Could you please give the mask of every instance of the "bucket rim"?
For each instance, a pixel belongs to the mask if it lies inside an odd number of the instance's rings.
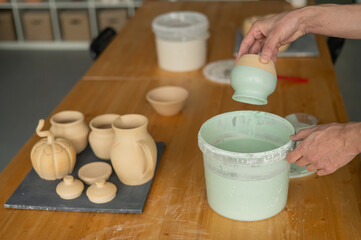
[[[198,143],[199,147],[204,154],[210,154],[217,159],[227,163],[240,165],[245,166],[254,166],[270,164],[276,162],[283,160],[288,152],[295,146],[295,142],[291,140],[279,147],[268,151],[253,153],[241,153],[233,152],[221,149],[214,146],[205,141],[202,136],[201,132],[206,122],[216,119],[223,115],[227,114],[231,114],[255,112],[264,113],[270,116],[278,119],[282,121],[292,129],[292,134],[294,134],[295,130],[292,124],[284,118],[279,116],[275,114],[262,111],[246,110],[239,111],[235,111],[223,113],[214,116],[203,123],[198,133]]]

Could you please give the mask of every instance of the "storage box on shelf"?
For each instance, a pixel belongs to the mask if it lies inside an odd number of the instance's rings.
[[[109,27],[113,28],[117,32],[121,30],[127,21],[127,14],[126,9],[104,9],[98,11],[98,28],[100,33],[103,30],[107,27]]]
[[[43,0],[25,0],[26,3],[38,3],[43,2]]]
[[[54,39],[53,36],[51,17],[49,11],[37,10],[24,11],[23,16],[24,36],[27,41],[51,41]]]
[[[88,41],[92,38],[90,36],[89,21],[88,14],[86,11],[80,10],[78,11],[63,11],[59,13],[60,22],[62,35],[62,39],[65,41]]]
[[[0,0],[0,10],[12,12],[11,19],[9,22],[9,16],[3,17],[8,20],[2,19],[0,23],[0,49],[19,48],[57,48],[80,49],[88,49],[90,41],[98,35],[100,31],[107,27],[111,27],[117,31],[121,30],[127,21],[135,12],[136,8],[140,6],[143,0]],[[40,11],[47,12],[47,14],[38,15],[36,21],[35,16],[27,16],[31,10],[40,14]],[[2,30],[6,24],[7,31]],[[13,29],[11,35],[9,29]],[[75,11],[70,13],[71,9]],[[46,30],[40,30],[41,28]]]
[[[15,29],[14,25],[12,12],[8,10],[4,11],[0,11],[0,41],[14,41],[16,40],[16,36]]]

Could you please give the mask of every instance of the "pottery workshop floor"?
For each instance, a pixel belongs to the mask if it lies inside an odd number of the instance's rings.
[[[26,142],[34,133],[39,119],[46,118],[65,96],[79,79],[83,76],[92,63],[90,56],[88,51],[40,51],[0,50],[0,109],[1,115],[0,134],[0,173]],[[340,89],[342,93],[349,116],[351,121],[361,121],[361,106],[359,98],[359,94],[361,89],[361,73],[359,69],[359,63],[358,59],[361,54],[361,40],[347,40],[337,61],[335,67]]]

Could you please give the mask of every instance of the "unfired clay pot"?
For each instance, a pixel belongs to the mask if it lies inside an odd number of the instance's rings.
[[[52,126],[51,125],[50,131],[52,131],[56,137],[61,137],[70,140],[73,144],[76,150],[76,153],[80,153],[86,148],[88,141],[88,137],[89,129],[88,125],[84,122],[84,116],[81,112],[77,111],[63,111],[57,113],[51,117],[50,121]]]
[[[112,128],[112,123],[116,118],[120,116],[119,114],[105,114],[98,116],[91,120],[89,125],[91,129],[89,136],[89,143],[94,153],[98,158],[106,160],[110,160],[110,152],[113,141],[114,136],[114,132]]]
[[[55,139],[53,134],[49,131],[41,131],[44,125],[44,120],[40,119],[36,130],[37,134],[41,137],[47,137],[37,142],[33,147],[30,154],[31,162],[34,169],[41,179],[50,180],[60,179],[67,175],[72,173],[76,160],[76,153],[74,148],[72,144],[69,140],[60,138]]]
[[[146,183],[153,177],[157,158],[157,150],[156,145],[152,137],[147,130],[148,120],[145,116],[137,114],[129,114],[117,118],[112,125],[115,133],[115,137],[111,152],[111,161],[113,168],[121,182],[127,185],[140,185]]]
[[[164,86],[153,89],[147,93],[146,97],[158,114],[165,116],[171,116],[179,113],[182,109],[187,98],[189,94],[187,90],[184,88],[176,86]]]

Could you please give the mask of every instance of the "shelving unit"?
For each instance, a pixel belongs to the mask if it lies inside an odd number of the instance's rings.
[[[17,41],[0,41],[0,49],[85,49],[89,47],[89,41],[64,41],[62,34],[60,18],[59,14],[61,11],[72,10],[83,10],[88,13],[90,35],[93,40],[99,33],[98,24],[98,16],[97,11],[105,9],[125,9],[127,12],[127,17],[129,18],[134,15],[136,9],[142,5],[143,0],[85,0],[81,1],[73,0],[44,0],[44,2],[35,3],[21,2],[25,0],[8,0],[11,2],[0,3],[0,11],[8,10],[12,12],[13,19],[15,30],[17,37]],[[51,24],[53,37],[53,41],[27,41],[24,34],[24,23],[22,13],[31,10],[36,10],[49,11],[51,19]]]

